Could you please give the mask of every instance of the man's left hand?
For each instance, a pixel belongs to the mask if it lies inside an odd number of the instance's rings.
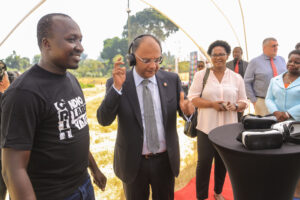
[[[192,102],[187,99],[184,99],[184,92],[180,92],[180,103],[179,101],[181,111],[186,115],[188,115],[188,116],[193,114],[195,110],[195,108],[192,103]]]
[[[94,181],[93,182],[103,191],[105,190],[107,179],[103,173],[98,169],[95,173],[93,172],[91,173],[93,177]]]

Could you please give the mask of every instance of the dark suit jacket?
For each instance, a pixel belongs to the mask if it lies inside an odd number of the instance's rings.
[[[119,95],[112,86],[113,80],[109,79],[106,84],[106,95],[103,101],[97,111],[98,122],[104,126],[110,125],[118,115],[118,127],[114,155],[114,170],[116,175],[125,183],[130,183],[134,181],[139,169],[142,156],[143,138],[143,127],[141,113],[132,70],[126,73],[126,79],[122,87],[122,95]],[[165,135],[167,150],[171,168],[174,176],[178,176],[179,172],[180,159],[179,150],[179,145],[176,125],[177,119],[177,111],[180,111],[179,103],[181,87],[181,82],[177,74],[160,70],[157,71],[156,76],[160,96],[163,119],[163,123],[165,131]]]
[[[234,60],[230,61],[226,63],[226,67],[232,70],[233,72],[235,69]],[[243,60],[240,61],[242,61],[243,71],[242,77],[244,77],[244,75],[246,71],[248,64],[249,63]]]

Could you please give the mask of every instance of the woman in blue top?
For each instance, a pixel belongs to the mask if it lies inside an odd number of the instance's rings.
[[[273,113],[276,117],[278,121],[284,121],[291,118],[295,120],[300,121],[300,77],[299,79],[300,73],[300,50],[294,50],[289,53],[287,65],[287,72],[273,78],[271,80],[268,90],[265,103],[270,113]]]
[[[290,52],[288,57],[287,68],[287,72],[271,79],[267,94],[265,103],[270,113],[273,113],[276,117],[278,121],[284,121],[291,118],[295,120],[300,121],[300,77],[299,79],[300,73],[300,50],[295,50]],[[300,199],[300,181],[299,179],[294,196],[298,199]]]

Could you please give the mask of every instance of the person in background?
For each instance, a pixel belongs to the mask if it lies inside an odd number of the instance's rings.
[[[293,119],[299,121],[300,121],[300,50],[294,50],[289,53],[288,57],[287,68],[287,72],[280,75],[271,79],[266,98],[266,104],[269,112],[276,116],[277,120],[281,122],[289,119]],[[294,196],[300,199],[300,181],[299,179]]]
[[[198,61],[197,64],[197,71],[201,71],[201,70],[205,69],[205,65],[204,61]]]
[[[71,17],[61,13],[54,13],[43,16],[39,21],[37,27],[37,34],[38,44],[41,51],[41,58],[38,64],[33,66],[14,81],[2,96],[1,107],[1,137],[2,159],[2,174],[12,200],[94,200],[94,190],[86,167],[89,168],[97,186],[104,190],[106,183],[106,178],[99,169],[92,155],[89,151],[89,130],[86,113],[86,105],[83,93],[77,79],[66,69],[77,69],[83,49],[81,44],[82,36],[79,26]]]
[[[296,50],[300,50],[300,42],[296,44],[295,48]]]
[[[208,191],[211,167],[213,158],[215,167],[214,174],[215,179],[214,196],[216,200],[223,200],[222,191],[226,173],[226,169],[223,162],[218,153],[214,148],[208,138],[208,133],[215,128],[223,125],[237,122],[237,112],[242,112],[247,106],[247,99],[245,89],[244,82],[241,76],[226,67],[226,62],[230,54],[231,49],[228,43],[224,41],[217,40],[210,45],[207,52],[211,56],[212,64],[207,81],[207,82],[200,98],[200,94],[203,88],[202,87],[203,80],[207,69],[196,72],[194,79],[188,93],[188,97],[198,109],[198,120],[197,127],[198,131],[197,136],[197,143],[198,159],[196,173],[196,192],[198,200],[203,200],[208,198]]]
[[[232,54],[234,59],[233,60],[226,63],[227,68],[228,68],[244,77],[244,75],[246,71],[248,64],[248,62],[242,59],[243,51],[241,47],[235,47]],[[238,122],[241,122],[241,120],[243,116],[243,112],[237,112],[238,116]]]
[[[242,59],[243,51],[241,47],[235,47],[232,54],[233,56],[233,60],[226,63],[226,66],[233,71],[234,71],[239,74],[240,74],[243,78],[246,71],[248,64],[248,62]]]
[[[255,110],[255,114],[263,116],[269,114],[269,113],[265,104],[265,98],[271,78],[281,74],[286,71],[286,64],[284,58],[280,56],[277,56],[278,46],[278,41],[274,38],[265,38],[262,45],[263,49],[263,54],[251,60],[248,65],[244,78],[247,96],[253,104]]]
[[[3,93],[4,93],[4,91],[8,88],[10,84],[9,77],[7,73],[7,69],[6,65],[3,60],[0,60],[0,92]]]
[[[266,99],[266,105],[269,112],[275,115],[278,121],[284,121],[291,118],[300,121],[300,77],[299,79],[300,73],[300,50],[295,50],[290,52],[288,57],[287,68],[287,72],[280,75],[271,79],[269,87],[267,92]]]

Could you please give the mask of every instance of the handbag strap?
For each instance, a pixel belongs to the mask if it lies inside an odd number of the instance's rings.
[[[201,98],[202,96],[202,94],[206,84],[210,71],[210,70],[211,69],[207,68],[203,79],[202,88],[200,95]]]

